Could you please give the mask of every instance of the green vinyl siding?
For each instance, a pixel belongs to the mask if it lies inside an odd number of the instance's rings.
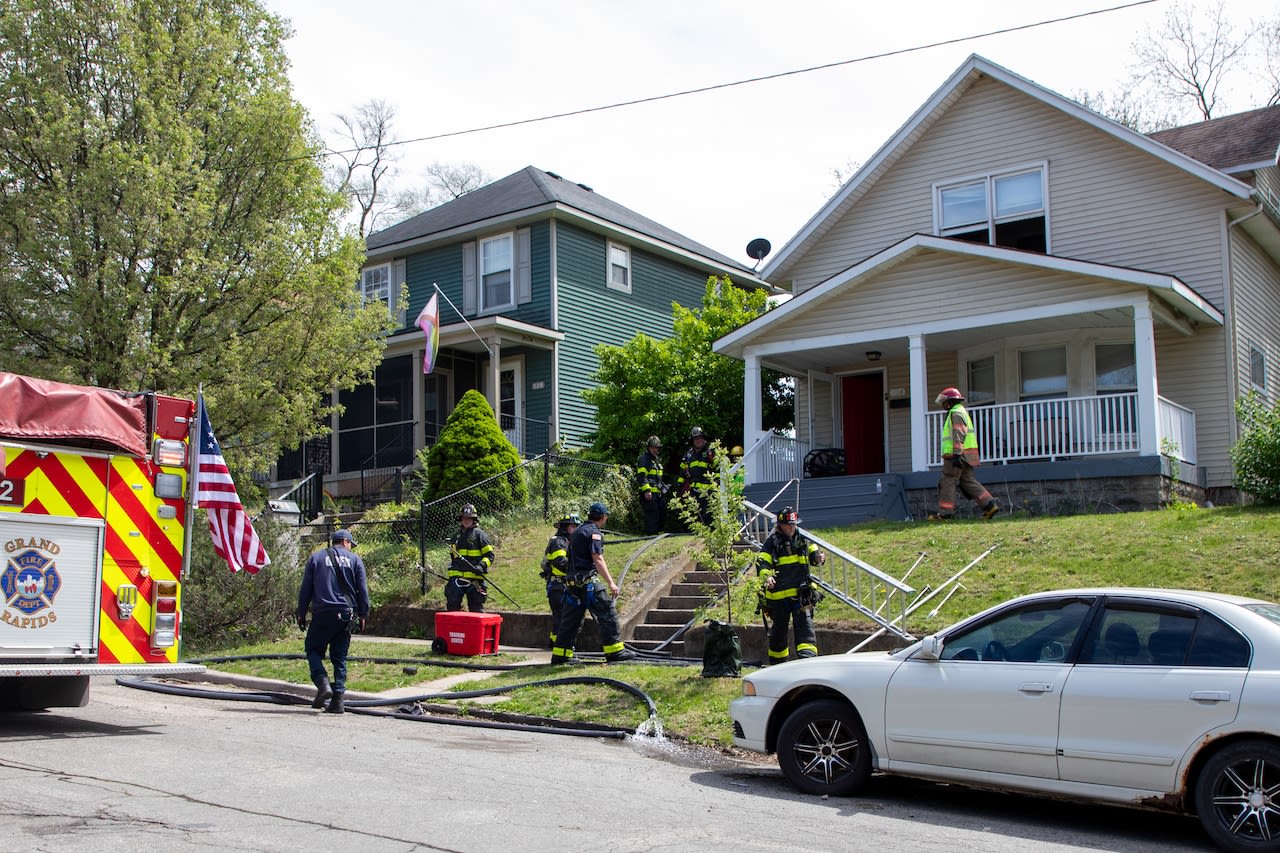
[[[457,243],[408,256],[406,260],[406,279],[409,297],[406,315],[410,327],[434,291],[433,284],[438,284],[441,290],[460,311],[465,306],[462,285],[463,245],[478,239],[472,236]],[[551,320],[550,295],[550,225],[548,220],[531,225],[531,301],[501,312],[505,316],[540,327],[549,327]],[[440,303],[441,323],[447,325],[461,321],[457,313],[442,299]]]
[[[561,222],[557,224],[557,254],[559,326],[565,337],[560,348],[560,434],[570,446],[584,446],[596,425],[594,409],[582,398],[582,391],[594,385],[590,377],[599,366],[594,346],[601,344],[621,346],[641,332],[660,340],[672,336],[672,302],[691,307],[700,306],[709,272],[685,266],[646,253],[636,245],[616,240],[631,249],[631,294],[606,287],[607,238]]]

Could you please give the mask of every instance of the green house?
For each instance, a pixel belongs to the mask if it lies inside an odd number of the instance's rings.
[[[331,435],[284,457],[277,468],[280,482],[320,468],[332,493],[354,495],[371,472],[411,466],[416,451],[433,443],[456,401],[470,388],[484,392],[512,443],[528,458],[541,453],[558,440],[566,447],[583,446],[595,426],[595,411],[581,396],[597,366],[597,344],[622,344],[641,332],[660,340],[672,335],[672,304],[699,306],[708,276],[728,276],[740,286],[768,286],[751,269],[558,174],[528,167],[368,237],[360,284],[366,300],[384,300],[393,308],[403,284],[409,297],[372,384],[337,394],[344,411],[333,419]],[[437,296],[440,329],[438,354],[430,373],[423,374],[424,335],[414,322],[433,295]]]

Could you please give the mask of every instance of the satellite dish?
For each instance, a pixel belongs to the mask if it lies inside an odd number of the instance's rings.
[[[758,262],[768,255],[771,251],[771,244],[766,238],[755,238],[749,242],[746,248],[746,252],[747,256]]]

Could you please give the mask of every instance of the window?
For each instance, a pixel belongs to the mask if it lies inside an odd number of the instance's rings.
[[[1225,622],[1208,613],[1196,613],[1190,610],[1174,612],[1151,608],[1117,603],[1106,608],[1096,630],[1092,632],[1082,648],[1079,663],[1083,664],[1241,668],[1249,666],[1251,649],[1247,641]]]
[[[1045,167],[1034,168],[935,186],[935,213],[938,233],[943,236],[981,243],[1044,253],[1048,251],[1046,208]]]
[[[1020,400],[1024,401],[1044,399],[1066,398],[1068,389],[1065,346],[1045,349],[1019,351],[1019,379]]]
[[[376,369],[373,383],[340,392],[339,401],[344,408],[339,418],[339,472],[407,465],[413,461],[413,439],[412,384],[414,380],[411,356],[386,359]]]
[[[389,310],[393,308],[391,264],[385,264],[367,268],[362,271],[361,286],[362,297],[365,303],[380,301],[386,304]]]
[[[513,237],[510,233],[480,241],[479,264],[481,310],[491,310],[514,305],[513,288]]]
[[[615,243],[611,242],[608,245],[608,287],[630,293],[631,291],[631,261],[629,248]]]
[[[1047,662],[1063,662],[1074,644],[1076,636],[1091,608],[1090,600],[1081,598],[1037,602],[997,614],[981,624],[945,638],[942,660]]]
[[[970,407],[995,403],[996,397],[995,359],[993,355],[967,362],[966,377],[966,401]]]
[[[1250,383],[1258,391],[1265,393],[1266,387],[1265,355],[1262,349],[1255,345],[1250,344]]]

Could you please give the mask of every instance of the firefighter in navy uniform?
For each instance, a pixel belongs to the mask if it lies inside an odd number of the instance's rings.
[[[691,445],[682,458],[681,471],[676,483],[682,494],[692,494],[698,503],[698,516],[701,522],[709,525],[711,521],[710,504],[711,494],[715,487],[712,475],[714,467],[714,455],[702,427],[693,427],[690,434]]]
[[[601,525],[607,523],[608,509],[597,501],[590,506],[586,523],[577,528],[570,540],[569,565],[562,613],[551,657],[551,663],[572,663],[574,656],[574,646],[586,612],[590,610],[599,628],[603,650],[607,661],[620,661],[632,659],[637,655],[625,647],[621,639],[614,599],[620,591],[609,571],[603,555],[604,546]]]
[[[541,565],[540,575],[546,582],[546,592],[552,618],[549,638],[551,648],[555,647],[560,619],[562,615],[567,572],[569,568],[569,544],[571,536],[582,523],[577,513],[562,516],[556,524],[557,530],[548,542]]]
[[[347,659],[353,631],[363,630],[369,607],[366,569],[360,557],[354,553],[355,542],[346,530],[336,530],[330,537],[330,546],[312,554],[306,563],[299,591],[296,619],[299,627],[307,631],[304,646],[312,680],[318,690],[311,707],[335,714],[344,714],[344,699],[347,671]],[[329,680],[324,661],[326,650],[333,665],[333,681]],[[308,609],[311,613],[310,625],[306,624]]]
[[[647,439],[646,448],[640,455],[636,463],[636,485],[640,498],[644,519],[644,531],[646,535],[654,535],[662,532],[665,526],[665,504],[664,500],[667,487],[663,480],[663,468],[660,456],[662,445],[660,439],[654,434]]]
[[[941,432],[941,451],[943,466],[938,488],[939,496],[938,512],[930,516],[930,520],[950,520],[955,514],[957,487],[968,497],[978,503],[984,519],[989,520],[999,512],[999,505],[990,493],[976,478],[973,471],[980,463],[977,435],[969,414],[963,405],[964,397],[957,388],[947,387],[935,398],[935,403],[947,409]]]
[[[756,562],[756,569],[763,582],[763,597],[766,614],[771,624],[768,639],[768,664],[784,663],[789,657],[788,620],[794,621],[794,638],[798,658],[814,657],[819,653],[809,610],[814,602],[815,591],[810,576],[810,567],[825,563],[825,554],[813,543],[798,533],[799,515],[789,505],[778,513],[774,530],[763,545]]]
[[[460,513],[461,528],[452,545],[453,558],[448,573],[448,580],[445,586],[446,607],[448,611],[460,611],[465,596],[468,611],[482,613],[487,591],[487,585],[484,578],[492,564],[494,551],[491,541],[478,525],[478,515],[473,504],[465,504]]]

